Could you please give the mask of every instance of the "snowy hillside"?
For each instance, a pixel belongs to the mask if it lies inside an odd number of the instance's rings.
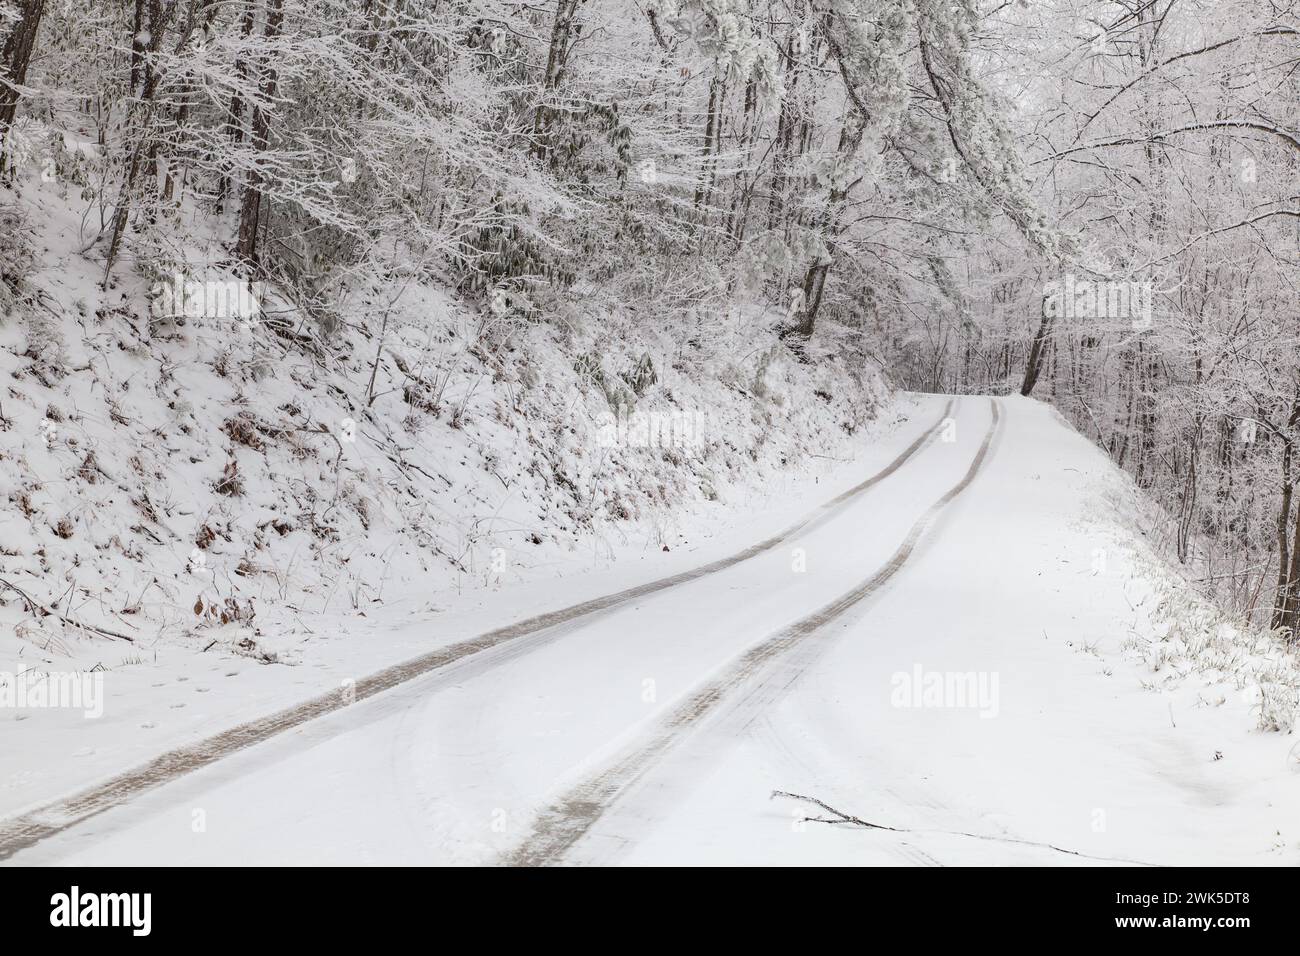
[[[25,182],[10,208],[29,222],[40,263],[23,288],[28,300],[3,325],[3,520],[0,576],[17,589],[0,596],[6,627],[47,662],[66,657],[133,659],[173,643],[199,651],[212,646],[264,660],[296,660],[315,623],[380,613],[389,604],[436,606],[438,594],[600,568],[620,554],[673,548],[686,539],[683,516],[730,514],[775,483],[853,454],[855,435],[891,400],[878,372],[841,358],[810,367],[778,343],[761,311],[735,309],[711,322],[707,346],[647,327],[633,311],[590,315],[578,307],[543,322],[466,306],[440,290],[409,285],[360,291],[338,339],[326,345],[303,331],[306,319],[272,290],[255,317],[153,317],[154,286],[126,277],[102,292],[96,264],[79,255],[76,206],[38,180]],[[216,238],[173,249],[178,276],[220,254]],[[109,652],[97,647],[102,636],[123,641]],[[176,223],[190,237],[194,222]]]

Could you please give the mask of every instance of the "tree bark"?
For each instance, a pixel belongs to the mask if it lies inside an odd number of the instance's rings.
[[[229,103],[225,128],[232,143],[238,144],[243,142],[243,99],[237,88],[232,95]],[[256,8],[253,0],[244,0],[244,8],[241,20],[240,31],[242,40],[246,41],[252,34],[256,19]],[[218,215],[224,212],[226,198],[230,189],[230,178],[224,169],[219,181],[215,208]],[[246,81],[248,74],[247,61],[242,52],[235,57],[234,68],[235,75],[242,81]]]
[[[561,85],[566,67],[577,10],[582,0],[559,0],[552,26],[546,71],[543,83],[542,98],[550,97]],[[550,130],[555,111],[544,101],[538,105],[534,118],[534,138],[533,149],[534,155],[543,160],[551,157]]]
[[[5,150],[8,154],[8,134],[14,122],[20,95],[16,87],[25,84],[28,67],[46,0],[20,0],[21,18],[7,38],[0,54],[3,64],[5,82],[0,87],[0,136],[5,137]]]
[[[165,25],[161,0],[137,0],[133,24],[131,69],[132,95],[139,89],[137,102],[133,104],[132,118],[128,125],[129,135],[133,143],[130,158],[111,222],[111,236],[106,259],[103,282],[106,288],[125,231],[134,197],[135,187],[149,145],[153,103],[158,77],[148,56],[161,48]]]
[[[262,199],[262,175],[256,164],[249,172],[243,193],[236,253],[244,262],[253,267],[258,265],[257,241]],[[274,65],[264,63],[259,102],[255,104],[252,113],[252,144],[258,153],[264,152],[270,142],[270,121],[266,106],[275,98],[279,77]],[[268,0],[267,18],[263,34],[268,43],[278,38],[283,18],[283,0]]]
[[[826,208],[820,223],[820,231],[825,250],[806,272],[803,284],[803,313],[795,333],[805,338],[811,337],[814,332],[828,273],[833,264],[840,236],[843,230],[842,222],[849,194],[862,177],[831,187]],[[837,160],[846,163],[857,155],[867,126],[868,118],[851,110],[842,129],[837,150]]]
[[[1295,522],[1295,544],[1291,541],[1288,533],[1293,495],[1292,457],[1293,453],[1293,429],[1300,420],[1300,394],[1293,403],[1283,440],[1281,464],[1281,495],[1276,522],[1276,531],[1279,561],[1278,578],[1270,624],[1274,628],[1288,628],[1294,638],[1297,620],[1297,586],[1300,582],[1300,519]]]
[[[1042,311],[1040,324],[1032,343],[1020,392],[1021,396],[1029,396],[1034,388],[1040,374],[1043,350],[1050,334],[1051,320],[1047,307],[1047,297],[1042,299]]]

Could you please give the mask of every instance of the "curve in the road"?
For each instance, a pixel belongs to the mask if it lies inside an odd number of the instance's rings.
[[[321,695],[277,713],[249,721],[191,745],[168,751],[151,761],[73,795],[0,822],[0,860],[6,859],[91,817],[260,742],[456,662],[523,637],[632,602],[640,598],[720,572],[769,551],[828,520],[855,499],[897,471],[938,435],[959,400],[950,398],[937,421],[881,470],[821,506],[798,523],[740,552],[693,569],[511,624],[389,667],[356,681],[347,691]]]
[[[715,678],[700,687],[672,710],[644,742],[601,771],[576,786],[539,814],[527,839],[501,860],[508,865],[538,866],[562,863],[566,853],[589,831],[631,784],[639,780],[700,722],[723,706],[742,685],[764,678],[763,672],[801,643],[883,587],[902,568],[942,511],[970,485],[985,464],[1002,415],[998,401],[991,398],[992,418],[982,442],[965,475],[930,506],[914,524],[894,554],[873,575],[831,603],[775,633],[739,656]],[[791,676],[783,670],[780,677],[787,684]]]

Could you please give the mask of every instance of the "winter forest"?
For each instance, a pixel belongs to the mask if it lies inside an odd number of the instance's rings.
[[[0,5],[0,643],[5,658],[104,669],[145,689],[162,647],[178,673],[220,654],[253,668],[330,661],[330,683],[384,661],[329,642],[344,634],[372,650],[393,629],[488,596],[623,559],[672,562],[715,524],[794,500],[850,459],[906,393],[953,396],[963,410],[1032,398],[1129,477],[1145,548],[1269,664],[1253,726],[1289,732],[1300,707],[1292,652],[1300,615],[1300,12],[1274,0],[8,0]],[[1026,438],[1022,471],[1031,490],[1071,471]],[[1042,608],[1088,602],[1078,589],[1109,571],[1080,544],[1081,575]],[[271,677],[229,712],[284,698]],[[428,650],[412,638],[385,651],[402,659]],[[501,627],[542,606],[510,604]],[[77,782],[53,773],[42,796]]]

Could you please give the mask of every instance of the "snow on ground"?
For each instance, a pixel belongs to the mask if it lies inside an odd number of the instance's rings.
[[[1135,575],[1131,516],[1108,505],[1131,487],[1098,451],[1039,404],[1008,398],[1009,421],[992,462],[966,499],[958,499],[939,537],[884,596],[830,642],[824,657],[738,740],[708,762],[708,778],[691,786],[631,849],[597,836],[582,859],[639,863],[678,861],[753,863],[1073,864],[1124,860],[1163,865],[1296,864],[1300,843],[1294,810],[1300,778],[1294,738],[1255,730],[1257,694],[1209,673],[1162,685],[1132,659],[1130,641],[1161,639],[1141,605],[1152,594],[1152,581]],[[997,678],[996,707],[894,707],[895,677],[920,667],[929,672],[977,673]],[[904,834],[799,821],[825,812],[795,801],[768,798],[773,789],[812,796],[845,813]],[[1014,840],[1046,844],[1092,857],[1083,858]]]
[[[534,575],[533,581],[489,588],[450,589],[373,608],[367,617],[320,614],[306,618],[301,662],[267,665],[224,649],[200,653],[161,640],[150,646],[146,657],[110,642],[90,641],[73,645],[83,668],[105,661],[103,717],[87,720],[79,710],[0,710],[0,720],[17,722],[0,739],[0,753],[8,772],[0,783],[0,813],[8,814],[53,798],[146,760],[165,749],[200,739],[243,720],[276,711],[297,700],[334,690],[379,668],[541,612],[564,607],[730,555],[760,537],[779,531],[883,464],[934,422],[904,418],[916,400],[903,395],[851,445],[854,460],[819,459],[792,470],[763,489],[738,489],[726,504],[708,503],[686,519],[696,530],[675,540],[669,552],[636,539],[611,548],[576,553]],[[45,657],[32,666],[32,648],[19,646],[11,672],[26,665],[52,670],[70,667],[66,659]]]
[[[1131,488],[1097,450],[1038,402],[1000,398],[1003,419],[984,467],[921,538],[918,547],[882,589],[712,699],[698,720],[679,718],[681,706],[772,634],[820,609],[877,572],[935,501],[962,478],[993,421],[990,399],[966,396],[955,413],[954,441],[932,440],[901,469],[790,544],[713,575],[463,661],[309,724],[108,811],[14,856],[14,863],[473,863],[498,861],[534,839],[538,816],[630,755],[645,759],[631,778],[578,810],[586,816],[580,836],[556,862],[642,863],[1053,864],[1297,863],[1294,811],[1300,778],[1292,736],[1263,730],[1245,659],[1214,669],[1187,664],[1194,630],[1212,625],[1163,597],[1173,581],[1135,539]],[[460,637],[537,607],[537,594],[562,604],[581,588],[612,590],[651,569],[646,565],[552,588],[513,588],[500,606],[464,606],[438,620]],[[879,467],[935,421],[942,399],[918,399],[912,420],[878,442],[839,487]],[[805,795],[889,831],[806,821],[825,811],[771,794],[775,789]],[[741,543],[739,535],[668,559],[689,566]],[[766,513],[744,532],[751,541],[783,525],[790,514]],[[1153,677],[1151,648],[1173,640],[1181,647]],[[806,509],[834,488],[824,482],[798,501]],[[396,640],[428,633],[428,623],[412,623]],[[1280,657],[1264,672],[1275,677],[1289,663]]]
[[[733,310],[688,333],[586,301],[547,317],[477,312],[457,302],[437,285],[382,277],[355,290],[333,340],[319,341],[320,320],[294,312],[270,289],[258,321],[206,317],[172,320],[150,315],[151,292],[177,277],[217,283],[232,278],[221,224],[178,212],[173,248],[128,248],[107,292],[99,288],[103,264],[77,254],[90,240],[76,198],[29,175],[8,198],[36,235],[28,295],[0,325],[0,584],[0,673],[93,671],[104,679],[105,715],[2,709],[0,812],[41,801],[166,749],[470,633],[485,619],[500,623],[687,566],[716,543],[821,502],[820,494],[856,476],[907,409],[871,367],[834,359],[802,364],[780,346],[760,310]],[[693,434],[658,440],[635,429],[653,414],[659,423],[699,423]],[[611,444],[607,424],[614,403],[630,403],[641,416]],[[131,639],[87,633],[60,617]],[[377,357],[374,388],[359,391]]]

